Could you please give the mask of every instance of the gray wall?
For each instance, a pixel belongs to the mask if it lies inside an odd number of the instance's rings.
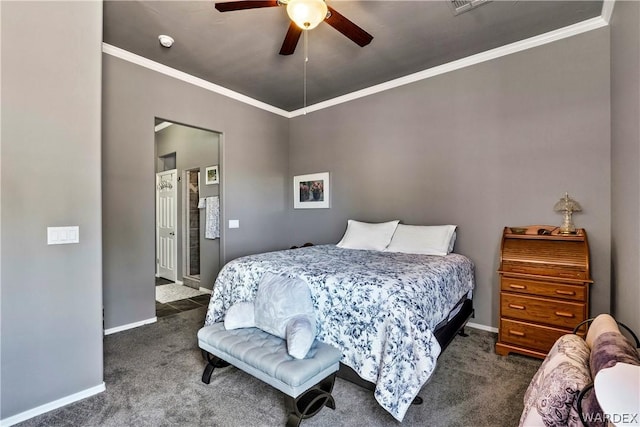
[[[611,24],[611,109],[612,131],[612,237],[613,271],[612,280],[614,285],[613,306],[615,316],[636,331],[640,331],[640,262],[640,167],[640,4],[636,1],[616,1]]]
[[[610,305],[610,201],[609,29],[605,28],[518,53],[306,115],[291,120],[290,175],[331,171],[332,206],[330,210],[291,210],[291,225],[296,242],[336,243],[340,238],[349,218],[370,221],[398,219],[407,224],[457,224],[459,228],[456,251],[470,257],[476,264],[477,289],[475,297],[476,323],[497,326],[499,309],[497,273],[500,239],[503,226],[532,224],[560,224],[561,216],[553,211],[554,203],[567,191],[582,204],[585,211],[574,216],[577,226],[586,228],[589,237],[594,284],[592,288],[592,313],[608,312]]]
[[[176,167],[179,177],[183,177],[183,172],[188,169],[200,168],[200,197],[219,196],[220,184],[206,185],[205,171],[208,166],[219,165],[219,171],[223,168],[219,163],[219,145],[220,135],[217,133],[186,126],[175,124],[155,133],[156,150],[155,158],[176,152]],[[221,239],[205,239],[205,209],[199,209],[200,227],[199,239],[200,243],[200,286],[212,290],[214,281],[220,268],[220,255]],[[179,183],[177,191],[178,205],[178,227],[176,236],[178,244],[178,259],[177,280],[182,281],[183,273],[183,219],[184,215],[183,192],[184,183]],[[156,173],[164,170],[156,168]]]
[[[103,380],[101,238],[100,161],[100,129],[102,4],[98,2],[3,2],[0,25],[2,42],[1,155],[1,319],[1,347],[0,418],[4,419],[73,394],[101,388]],[[79,225],[80,244],[47,246],[47,226]]]
[[[105,54],[103,58],[103,160],[102,164],[103,226],[103,289],[105,312],[105,329],[114,328],[155,317],[154,276],[155,272],[154,175],[154,121],[156,117],[221,133],[221,176],[223,200],[222,224],[223,260],[229,260],[242,255],[284,248],[286,239],[289,183],[288,174],[288,119],[227,98]],[[229,219],[240,219],[240,228],[228,230],[226,226]]]

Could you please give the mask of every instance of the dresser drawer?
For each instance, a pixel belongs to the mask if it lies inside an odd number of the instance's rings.
[[[501,290],[526,294],[548,297],[560,298],[582,302],[586,301],[586,286],[572,285],[558,283],[537,281],[506,277],[501,278]]]
[[[504,317],[572,329],[579,323],[585,319],[585,304],[544,298],[534,297],[501,292],[501,317]]]
[[[504,260],[501,269],[504,272],[510,272],[524,274],[548,276],[578,280],[589,280],[589,274],[583,267],[564,265],[540,263],[534,263],[510,261]]]
[[[566,330],[540,325],[536,325],[528,323],[506,319],[501,319],[499,332],[500,336],[500,342],[516,345],[541,351],[547,353],[551,348],[557,339],[563,335],[570,333]]]

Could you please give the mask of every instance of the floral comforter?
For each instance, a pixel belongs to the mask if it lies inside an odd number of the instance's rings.
[[[376,384],[375,397],[381,406],[400,422],[415,397],[434,370],[441,348],[432,332],[435,326],[446,317],[458,301],[474,287],[474,265],[467,257],[452,253],[445,257],[344,249],[331,244],[252,255],[236,259],[225,265],[218,275],[204,325],[222,321],[228,308],[236,302],[254,300],[261,277],[266,271],[303,279],[310,288],[317,316],[318,339],[339,348],[343,352],[342,362],[353,369],[364,379]]]

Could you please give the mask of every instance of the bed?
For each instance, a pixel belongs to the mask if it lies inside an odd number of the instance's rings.
[[[340,349],[342,353],[341,363],[368,383],[375,384],[375,397],[379,404],[400,422],[417,394],[433,372],[441,350],[462,326],[470,314],[470,303],[474,283],[474,265],[467,257],[454,253],[444,256],[421,255],[370,250],[343,249],[335,245],[321,245],[253,255],[236,259],[225,265],[218,275],[206,316],[205,325],[223,321],[226,311],[236,302],[254,300],[261,277],[267,272],[301,278],[309,286],[317,316],[317,335],[319,339]],[[459,312],[449,324],[437,330],[450,330],[438,338],[433,332],[449,320],[452,311]]]

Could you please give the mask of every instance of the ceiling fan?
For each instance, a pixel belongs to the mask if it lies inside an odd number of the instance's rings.
[[[221,12],[226,12],[249,9],[272,7],[286,5],[288,14],[291,21],[280,51],[280,55],[289,55],[293,54],[303,31],[315,28],[320,22],[324,21],[361,47],[368,45],[374,39],[371,35],[326,4],[324,0],[280,0],[264,1],[250,0],[248,1],[232,1],[215,3],[215,8]]]

